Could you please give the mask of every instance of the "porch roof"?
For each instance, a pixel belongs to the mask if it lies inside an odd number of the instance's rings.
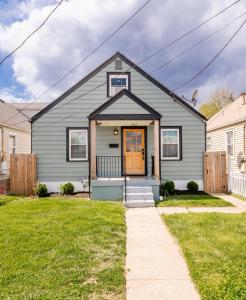
[[[140,99],[135,95],[129,91],[124,89],[104,103],[91,113],[88,117],[91,120],[156,120],[161,119],[162,116],[155,110],[150,106]]]

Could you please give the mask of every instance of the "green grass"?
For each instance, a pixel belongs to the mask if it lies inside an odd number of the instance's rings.
[[[176,195],[170,196],[166,198],[162,201],[158,203],[158,206],[170,206],[189,207],[218,207],[233,206],[232,204],[218,197],[216,197],[209,195],[203,194],[205,195],[189,195],[186,194],[182,195]]]
[[[28,198],[0,207],[0,218],[1,222],[0,231],[0,299],[125,299],[125,291],[124,266],[125,260],[125,236],[126,228],[124,218],[124,208],[120,203],[92,201],[77,199],[48,198],[44,199],[32,199]]]
[[[203,300],[233,300],[246,299],[246,214],[233,215],[210,213],[205,214],[197,214],[165,215],[163,217],[171,232],[178,240],[186,259],[192,278],[199,290]]]
[[[0,206],[1,206],[5,205],[13,201],[20,199],[20,197],[18,196],[12,196],[0,195]]]

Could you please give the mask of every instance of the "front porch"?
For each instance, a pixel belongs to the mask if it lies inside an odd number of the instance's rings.
[[[134,95],[124,89],[90,114],[89,118],[90,126],[90,173],[92,193],[92,199],[121,200],[125,198],[122,194],[133,194],[126,187],[131,187],[141,190],[141,187],[151,189],[152,197],[157,200],[159,197],[160,173],[160,123],[161,115],[156,111]],[[141,197],[148,196],[133,192]]]

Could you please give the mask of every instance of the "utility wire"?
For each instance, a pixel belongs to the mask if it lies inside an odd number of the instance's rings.
[[[165,49],[178,41],[182,39],[189,34],[197,30],[211,20],[221,14],[234,5],[241,1],[242,0],[237,0],[230,5],[225,8],[209,18],[192,29],[187,32],[183,34],[178,38],[175,39],[175,41],[168,44],[164,46],[159,50],[155,52],[151,55],[140,61],[124,71],[125,72],[135,68],[135,67],[139,65],[145,61],[158,54]],[[89,94],[99,88],[103,86],[108,82],[106,81],[105,81],[92,89],[71,99],[65,103],[55,107],[50,110],[51,111],[55,109],[59,108],[72,102]],[[68,116],[61,119],[62,120],[67,118],[73,115],[74,114],[69,114]],[[26,107],[34,102],[40,98],[36,98],[33,102],[29,103]],[[19,123],[21,122],[17,123],[11,124],[8,125],[15,125]],[[122,72],[117,75],[119,76],[123,73]],[[8,122],[12,117],[6,121],[4,122]],[[25,108],[24,106],[23,111]]]
[[[2,65],[4,61],[8,59],[10,57],[22,47],[32,36],[42,28],[51,16],[58,8],[62,3],[65,0],[61,0],[55,7],[48,15],[42,23],[31,33],[21,42],[19,46],[18,46],[13,50],[6,56],[0,61],[0,66]]]
[[[239,27],[227,42],[221,49],[206,65],[198,72],[188,80],[179,86],[174,89],[173,92],[181,88],[182,88],[194,80],[208,68],[219,56],[226,48],[232,41],[241,30],[245,24],[246,22],[246,18],[241,24]]]
[[[169,64],[174,61],[178,58],[184,55],[195,48],[196,47],[212,37],[218,33],[223,30],[227,27],[231,25],[236,21],[241,18],[246,14],[246,12],[244,12],[244,13],[240,15],[235,18],[230,22],[226,24],[222,27],[211,34],[202,39],[189,48],[184,51],[180,52],[180,53],[173,57],[169,60],[155,68],[150,72],[150,74],[154,73],[158,71],[164,67],[165,67]]]
[[[53,88],[62,81],[68,76],[83,63],[88,59],[98,50],[105,44],[117,33],[135,17],[144,7],[152,1],[153,0],[148,0],[141,6],[126,20],[118,27],[104,40],[95,48],[90,52],[76,65],[65,74],[61,77],[53,84],[47,89],[39,96],[22,108],[22,110],[25,110],[28,106],[42,98],[45,95]],[[9,121],[17,115],[15,114],[6,121],[4,122],[8,122]]]

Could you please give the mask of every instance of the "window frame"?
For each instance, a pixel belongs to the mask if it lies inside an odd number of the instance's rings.
[[[107,97],[110,98],[115,96],[116,95],[112,95],[110,94],[111,88],[111,80],[112,76],[114,77],[118,77],[118,75],[120,79],[120,74],[123,78],[123,76],[127,78],[127,88],[125,88],[129,91],[131,91],[131,73],[129,72],[107,72]]]
[[[181,161],[182,159],[182,126],[161,126],[160,131],[160,156],[162,161]],[[178,141],[178,156],[176,157],[163,157],[163,146],[162,148],[163,143],[163,139],[162,132],[164,131],[168,131],[170,130],[176,130],[178,133],[178,137],[177,135]]]
[[[9,135],[8,144],[8,156],[10,159],[10,155],[13,154],[17,154],[17,134],[15,133],[11,133],[10,131]],[[12,148],[10,144],[11,138],[14,138],[14,142],[15,146],[13,147]],[[14,149],[15,149],[15,152],[13,153],[9,150]]]
[[[227,154],[228,155],[229,155],[228,150],[228,143],[227,145],[228,137],[228,133],[232,132],[232,143],[233,155],[230,155],[231,158],[234,159],[235,147],[235,143],[234,139],[235,137],[234,133],[234,129],[230,128],[231,129],[227,129],[225,132],[225,150]]]
[[[66,130],[66,160],[69,162],[85,162],[89,160],[89,132],[88,127],[67,127]],[[84,158],[71,158],[71,134],[69,134],[73,131],[85,131],[86,133],[86,157]]]

